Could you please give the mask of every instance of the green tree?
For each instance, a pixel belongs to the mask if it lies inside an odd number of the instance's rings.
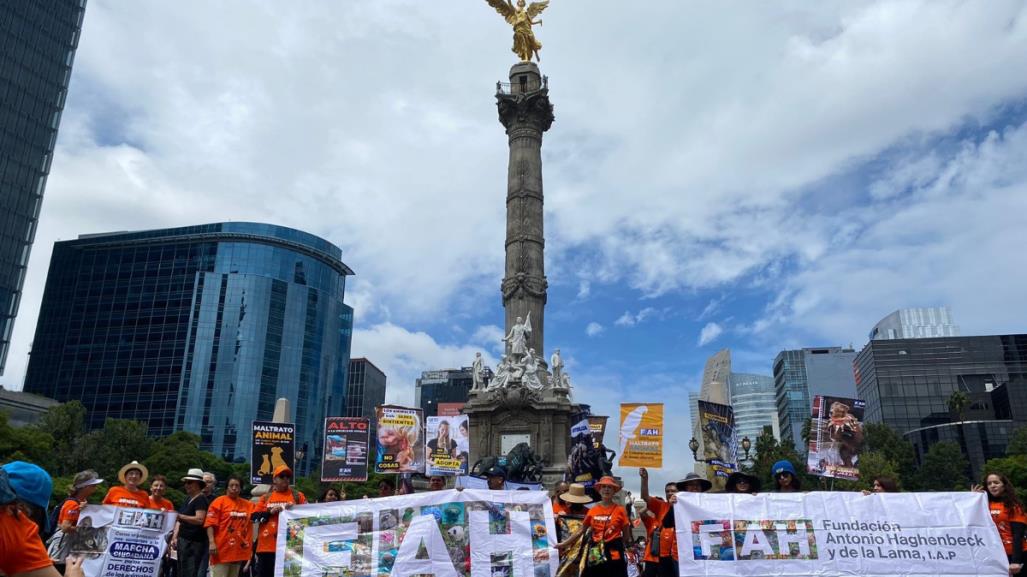
[[[54,440],[50,434],[26,427],[14,427],[9,424],[7,412],[0,411],[0,463],[18,460],[33,462],[49,470],[53,463],[51,450]]]
[[[29,427],[34,430],[47,433],[53,437],[52,452],[52,464],[51,473],[57,476],[73,475],[78,471],[77,467],[81,460],[78,445],[86,432],[86,410],[80,401],[71,401],[50,408],[37,422]]]
[[[956,415],[958,423],[964,421],[964,414],[965,410],[970,404],[970,400],[968,396],[964,391],[956,390],[948,398],[947,403],[949,410]]]
[[[924,457],[923,464],[917,475],[917,481],[918,489],[924,491],[940,491],[967,490],[970,485],[967,473],[969,465],[962,453],[958,444],[950,441],[944,441],[933,444]]]
[[[897,478],[906,490],[916,490],[918,485],[915,450],[912,444],[887,425],[882,423],[865,423],[864,428],[864,451],[878,453],[886,460],[894,465]]]
[[[1014,431],[1007,446],[1006,453],[1009,456],[1027,456],[1027,427],[1020,427]]]
[[[134,460],[142,462],[150,455],[155,442],[147,436],[147,424],[137,421],[107,418],[103,428],[91,432],[82,437],[78,445],[78,450],[72,469],[76,471],[88,468],[94,469],[105,479],[112,483],[117,483],[117,473],[123,465]]]
[[[858,464],[860,480],[856,481],[837,480],[833,489],[844,491],[856,491],[872,489],[874,479],[882,476],[894,479],[902,486],[903,481],[896,465],[882,453],[874,451],[864,451],[859,457]]]
[[[1027,455],[1014,455],[1009,457],[988,460],[985,464],[984,470],[986,474],[994,472],[1004,474],[1010,481],[1016,489],[1018,496],[1022,499],[1027,496]],[[984,479],[973,481],[980,482]]]

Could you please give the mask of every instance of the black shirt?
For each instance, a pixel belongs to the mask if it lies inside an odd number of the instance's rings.
[[[180,538],[190,541],[197,542],[205,542],[207,538],[205,531],[202,525],[195,525],[180,521],[180,525],[178,534]],[[195,516],[199,510],[206,511],[208,508],[208,499],[201,493],[194,498],[188,498],[178,510],[178,514],[189,516]]]

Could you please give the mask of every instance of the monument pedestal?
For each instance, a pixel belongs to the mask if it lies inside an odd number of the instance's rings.
[[[491,456],[507,455],[512,448],[522,442],[526,442],[543,463],[543,481],[547,487],[563,478],[570,441],[571,418],[580,409],[569,400],[568,390],[548,387],[539,391],[533,391],[518,383],[512,383],[502,388],[472,391],[470,398],[462,411],[470,417],[470,463],[474,464],[480,459]]]

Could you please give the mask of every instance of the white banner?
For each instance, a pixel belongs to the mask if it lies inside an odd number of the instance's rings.
[[[495,491],[468,489],[431,492],[380,498],[298,506],[281,513],[277,549],[275,577],[378,576],[433,575],[437,577],[490,577],[503,574],[512,577],[555,576],[558,565],[555,524],[548,494],[537,491]]]
[[[175,525],[176,513],[145,509],[87,505],[81,511],[75,531],[66,535],[65,539],[70,539],[69,554],[84,556],[83,570],[87,577],[157,577],[166,546],[166,538]]]
[[[750,576],[815,575],[824,577],[933,575],[938,576],[983,576],[1008,577],[1007,559],[984,494],[967,492],[935,493],[898,493],[866,495],[845,492],[816,492],[793,494],[766,494],[752,495],[680,493],[674,510],[681,576]]]

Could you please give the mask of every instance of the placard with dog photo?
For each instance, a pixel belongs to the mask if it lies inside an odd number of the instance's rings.
[[[817,476],[854,480],[859,480],[858,460],[863,448],[864,436],[862,423],[865,409],[865,401],[855,399],[827,396],[817,396],[813,399],[807,466],[808,472]]]
[[[251,484],[271,484],[273,477],[272,473],[279,465],[285,465],[294,470],[295,440],[296,424],[267,421],[252,421]]]

